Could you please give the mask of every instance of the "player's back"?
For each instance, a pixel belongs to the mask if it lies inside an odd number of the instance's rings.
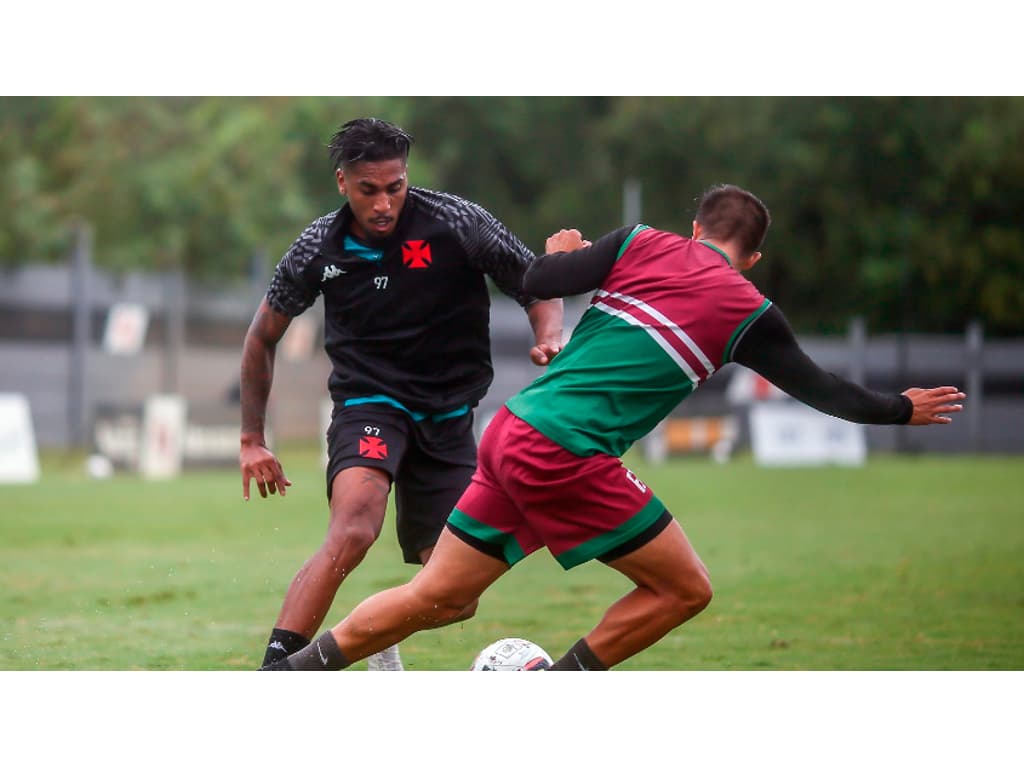
[[[508,401],[509,410],[578,456],[599,453],[621,455],[634,442],[655,427],[676,405],[725,363],[744,328],[770,304],[755,287],[731,266],[725,254],[712,246],[663,231],[640,227],[623,244],[618,258],[595,295],[566,346],[545,374]]]

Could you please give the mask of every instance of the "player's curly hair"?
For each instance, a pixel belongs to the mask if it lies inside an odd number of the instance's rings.
[[[406,161],[414,138],[403,129],[387,121],[372,117],[354,119],[342,125],[332,137],[327,146],[333,169],[338,169],[363,161],[376,162],[400,158]]]
[[[736,241],[747,255],[759,251],[771,222],[770,214],[764,203],[751,192],[731,184],[721,184],[707,189],[699,200],[695,219],[701,226],[706,237],[725,242]]]

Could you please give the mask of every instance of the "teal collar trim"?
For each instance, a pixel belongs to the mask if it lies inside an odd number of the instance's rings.
[[[731,261],[726,253],[720,248],[704,240],[700,240],[699,243],[708,247],[720,254],[726,261],[731,267],[732,265]]]
[[[350,235],[346,235],[344,242],[344,248],[346,252],[351,253],[363,259],[376,262],[382,260],[383,254],[382,250],[372,248],[358,241]]]

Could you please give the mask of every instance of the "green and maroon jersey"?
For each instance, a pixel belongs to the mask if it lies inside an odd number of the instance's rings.
[[[580,457],[600,453],[619,456],[654,427],[720,367],[731,361],[732,350],[750,324],[772,304],[730,264],[726,255],[713,246],[640,225],[622,241],[615,260],[565,347],[540,377],[508,401],[509,410],[555,442]]]

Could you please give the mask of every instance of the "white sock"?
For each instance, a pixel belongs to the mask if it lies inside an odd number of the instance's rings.
[[[367,657],[367,665],[368,671],[404,671],[397,645],[393,645],[386,649]]]

